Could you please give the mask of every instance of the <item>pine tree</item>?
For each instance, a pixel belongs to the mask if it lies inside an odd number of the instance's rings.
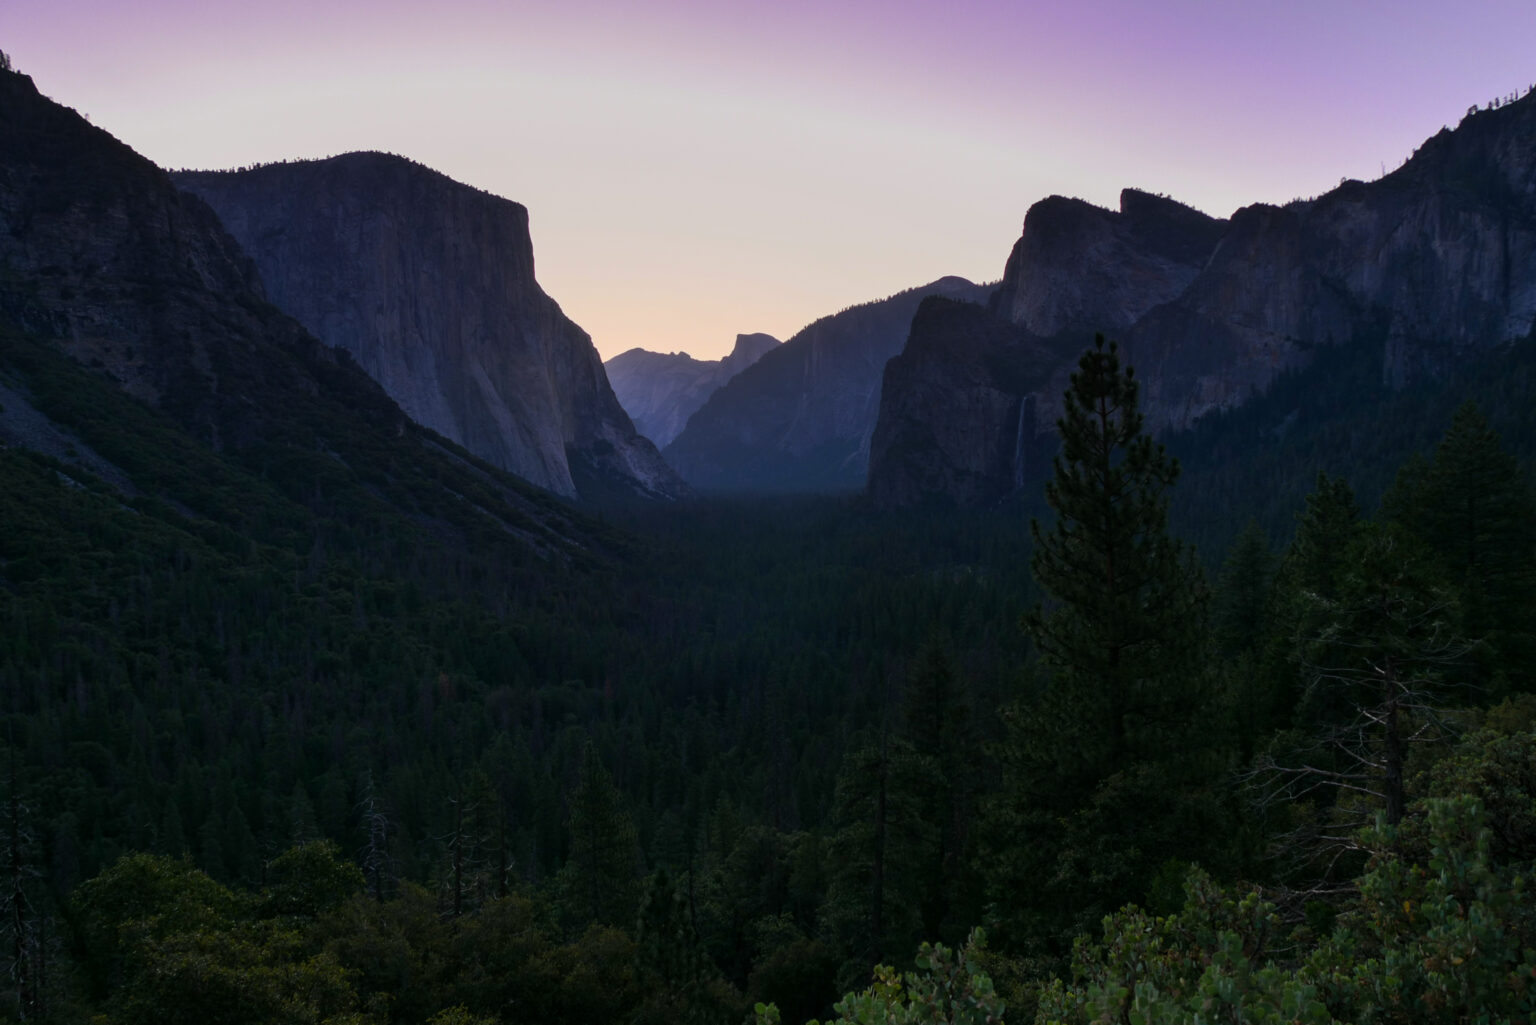
[[[1297,724],[1336,719],[1343,711],[1331,704],[1337,693],[1309,687],[1310,674],[1301,655],[1305,646],[1313,644],[1323,626],[1318,615],[1326,603],[1339,599],[1347,553],[1363,528],[1352,490],[1344,478],[1319,473],[1314,491],[1307,497],[1293,538],[1284,555],[1276,577],[1272,628],[1261,669],[1278,723]]]
[[[1078,732],[1093,776],[1101,776],[1130,760],[1147,756],[1187,728],[1188,680],[1197,662],[1206,602],[1204,582],[1189,550],[1167,534],[1168,490],[1178,478],[1178,464],[1144,432],[1133,369],[1120,367],[1117,346],[1099,337],[1072,377],[1059,427],[1063,444],[1045,493],[1057,520],[1049,529],[1034,521],[1034,580],[1051,598],[1051,607],[1035,607],[1024,622],[1056,691],[1070,694],[1085,723]]]
[[[1459,408],[1429,462],[1420,459],[1405,466],[1383,506],[1385,515],[1414,532],[1436,552],[1460,592],[1464,634],[1488,641],[1498,666],[1486,666],[1480,683],[1486,684],[1496,667],[1514,678],[1517,687],[1529,687],[1532,677],[1529,666],[1536,647],[1530,621],[1536,597],[1536,505],[1516,463],[1473,402]]]
[[[362,787],[362,798],[359,805],[361,823],[365,838],[361,854],[360,867],[366,878],[369,892],[376,902],[382,903],[385,897],[386,884],[390,877],[389,868],[390,861],[389,840],[390,824],[375,788],[372,774],[370,770],[365,775]]]
[[[919,795],[921,820],[929,825],[933,842],[925,853],[919,900],[923,939],[959,942],[978,919],[979,903],[972,870],[976,800],[980,788],[981,752],[963,679],[956,672],[945,644],[937,637],[924,644],[906,678],[903,695],[903,734],[916,757],[926,762],[923,774],[932,780]]]
[[[1472,647],[1457,633],[1458,611],[1452,590],[1444,585],[1420,541],[1395,524],[1382,525],[1362,524],[1334,569],[1335,592],[1325,597],[1312,591],[1303,597],[1315,606],[1306,619],[1314,633],[1300,642],[1296,656],[1308,679],[1304,705],[1311,712],[1293,733],[1279,735],[1248,773],[1250,792],[1259,806],[1283,812],[1279,820],[1290,824],[1275,841],[1275,852],[1305,886],[1322,895],[1363,865],[1361,830],[1381,814],[1390,826],[1401,821],[1410,796],[1407,763],[1411,746],[1445,741],[1452,733],[1439,712],[1449,701],[1457,669]]]
[[[1215,645],[1223,659],[1224,690],[1228,720],[1233,728],[1242,760],[1248,760],[1259,737],[1273,730],[1278,714],[1270,682],[1258,671],[1260,658],[1270,634],[1274,556],[1257,521],[1250,520],[1233,544],[1222,567],[1213,602],[1212,626]]]
[[[831,873],[823,915],[825,929],[849,956],[839,981],[850,985],[877,964],[911,950],[922,938],[921,899],[934,852],[938,850],[938,827],[925,816],[926,798],[938,784],[934,762],[918,755],[905,740],[882,731],[846,756],[836,786],[834,817],[837,830],[829,842]]]
[[[727,1008],[733,995],[707,955],[692,924],[687,899],[663,869],[647,880],[635,930],[635,969],[646,998],[632,1020],[638,1025],[664,1024],[671,1025],[705,1025],[732,1016]]]
[[[639,855],[635,829],[621,797],[591,742],[585,746],[578,780],[569,800],[570,854],[561,879],[567,917],[585,924],[597,923],[627,927],[632,923],[637,902],[637,874]]]
[[[13,751],[9,776],[9,792],[5,805],[4,855],[7,878],[0,894],[0,933],[9,933],[10,976],[15,987],[15,1016],[20,1022],[44,1018],[41,995],[43,946],[38,935],[40,923],[28,894],[32,878],[36,873],[31,863],[30,850],[32,844],[25,822],[27,815],[20,794]]]
[[[1222,830],[1204,786],[1220,771],[1205,762],[1214,730],[1200,728],[1208,703],[1201,655],[1207,592],[1191,552],[1167,534],[1167,492],[1178,476],[1177,464],[1144,433],[1133,371],[1121,368],[1117,347],[1100,337],[1073,374],[1059,426],[1063,445],[1045,494],[1057,520],[1048,528],[1034,522],[1034,577],[1050,601],[1023,619],[1039,654],[1040,695],[1005,710],[1010,735],[999,751],[1005,769],[1002,789],[987,810],[988,888],[1001,940],[1018,950],[1042,944],[1061,954],[1072,937],[1110,908],[1142,896],[1152,877],[1169,858],[1196,854]]]
[[[1294,591],[1307,591],[1326,598],[1337,593],[1339,577],[1345,564],[1344,552],[1354,540],[1360,515],[1352,490],[1344,477],[1331,478],[1320,471],[1313,492],[1306,499],[1305,509],[1298,516],[1297,529],[1282,565],[1281,574],[1284,585]]]
[[[496,897],[506,895],[508,864],[505,810],[486,773],[478,768],[469,773],[457,795],[448,801],[452,814],[451,829],[445,837],[447,858],[443,867],[442,898],[450,916],[456,918]]]
[[[1212,626],[1215,640],[1222,654],[1232,657],[1257,653],[1263,642],[1268,621],[1270,593],[1275,560],[1263,531],[1255,520],[1250,520],[1234,542],[1223,564],[1213,600]]]

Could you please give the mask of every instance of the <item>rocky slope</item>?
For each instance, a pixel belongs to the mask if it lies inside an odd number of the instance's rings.
[[[185,172],[173,176],[178,185],[206,201],[254,260],[272,301],[328,344],[345,349],[415,419],[504,470],[567,497],[624,492],[666,498],[686,490],[648,441],[638,435],[613,394],[589,337],[538,287],[525,207],[458,183],[402,158],[375,153],[355,153],[320,161],[270,165],[238,172]]]
[[[993,311],[999,323],[986,342],[955,350],[957,365],[936,369],[946,338],[939,318],[927,318],[935,334],[915,331],[905,354],[889,366],[867,487],[876,504],[891,506],[920,501],[985,502],[1040,481],[993,468],[978,486],[973,458],[956,454],[1010,446],[1022,454],[1050,447],[1062,392],[1076,354],[1098,330],[1118,337],[1141,382],[1148,427],[1164,433],[1182,431],[1207,414],[1241,405],[1285,372],[1305,369],[1324,346],[1366,346],[1374,353],[1383,386],[1392,387],[1487,354],[1502,343],[1528,335],[1536,318],[1536,95],[1475,114],[1426,142],[1402,168],[1371,184],[1351,181],[1314,200],[1243,208],[1228,221],[1215,221],[1161,199],[1127,191],[1119,215],[1054,197],[1032,207]],[[1014,355],[1018,337],[1055,349],[1060,359],[1052,370]],[[939,448],[921,441],[946,438]]]
[[[76,114],[40,95],[29,76],[0,71],[0,365],[0,385],[8,396],[0,415],[0,442],[64,458],[127,493],[162,497],[186,515],[214,517],[242,534],[266,522],[266,539],[291,539],[310,515],[345,516],[345,530],[360,533],[429,528],[432,538],[457,544],[481,529],[542,551],[588,547],[590,536],[562,503],[452,448],[409,420],[345,352],[328,347],[266,300],[256,268],[204,202],[176,188],[164,172]]]
[[[733,351],[721,360],[708,361],[698,360],[685,353],[659,353],[637,348],[626,351],[605,362],[604,366],[615,395],[640,432],[659,447],[665,447],[683,430],[689,418],[722,385],[781,343],[770,334],[738,334]]]
[[[709,491],[818,491],[857,490],[864,481],[871,435],[880,403],[881,376],[887,360],[902,350],[917,306],[930,295],[981,304],[993,289],[955,277],[947,277],[879,301],[863,304],[817,320],[718,389],[689,421],[684,431],[663,451],[667,459],[693,486]]]

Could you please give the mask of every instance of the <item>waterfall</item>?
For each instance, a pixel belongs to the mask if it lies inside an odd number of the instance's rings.
[[[1032,404],[1030,396],[1020,396],[1015,443],[1013,458],[1013,490],[1016,492],[1022,489],[1024,481],[1025,463],[1025,432],[1026,416]]]

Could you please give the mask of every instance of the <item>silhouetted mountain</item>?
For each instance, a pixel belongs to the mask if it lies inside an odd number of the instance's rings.
[[[589,337],[538,287],[525,207],[464,185],[405,159],[376,153],[354,153],[326,160],[268,165],[239,172],[182,172],[173,176],[176,183],[207,201],[255,261],[272,301],[327,343],[348,350],[409,415],[495,465],[569,498],[621,492],[669,499],[687,491],[648,441],[638,435],[611,390]]]
[[[208,518],[258,540],[318,546],[324,520],[354,539],[368,537],[384,548],[415,545],[482,546],[489,565],[505,550],[584,552],[593,549],[593,530],[552,497],[503,474],[415,424],[344,351],[327,347],[265,299],[256,269],[204,202],[176,188],[164,172],[70,110],[40,96],[29,77],[5,71],[0,78],[0,377],[6,391],[0,433],[5,443],[61,457],[131,493],[163,498],[185,514]]]
[[[832,491],[857,489],[864,480],[869,454],[869,443],[880,401],[881,376],[886,361],[902,349],[916,308],[926,297],[934,295],[982,303],[992,289],[957,277],[945,277],[929,284],[821,318],[766,355],[713,394],[663,454],[691,485],[710,491]]]
[[[1050,197],[1034,205],[1027,214],[1022,236],[1010,254],[995,305],[1004,318],[1041,337],[1086,330],[1120,331],[1130,326],[1149,310],[1178,296],[1198,275],[1228,225],[1171,200],[1127,188],[1121,192],[1119,212],[1106,210],[1077,199]]]
[[[738,334],[733,351],[721,360],[709,361],[697,360],[685,353],[658,353],[635,348],[615,356],[604,364],[613,391],[639,431],[659,447],[665,447],[682,431],[689,418],[719,387],[781,343],[770,334]]]
[[[1350,181],[1314,200],[1246,207],[1224,222],[1128,189],[1118,214],[1054,196],[1032,207],[992,311],[999,324],[965,328],[974,345],[953,346],[953,317],[920,317],[905,352],[889,364],[867,488],[876,505],[894,506],[923,501],[983,503],[1039,486],[1041,474],[1018,471],[1042,463],[1031,455],[1050,451],[1068,375],[1096,330],[1117,338],[1140,381],[1147,426],[1165,434],[1187,429],[1202,417],[1242,405],[1284,373],[1305,370],[1328,347],[1365,347],[1371,352],[1376,387],[1394,388],[1489,355],[1502,344],[1526,336],[1536,318],[1536,98],[1469,115],[1455,131],[1445,130],[1424,144],[1402,168],[1373,183]],[[1054,367],[1041,360],[1042,351],[1056,352]],[[974,452],[997,455],[981,467]]]

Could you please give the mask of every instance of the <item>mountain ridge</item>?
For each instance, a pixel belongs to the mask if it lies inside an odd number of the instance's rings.
[[[419,546],[458,545],[475,536],[489,558],[500,548],[580,556],[599,532],[552,496],[491,468],[410,420],[346,352],[326,346],[267,300],[256,268],[205,202],[176,188],[165,172],[73,111],[42,96],[26,75],[0,72],[0,232],[0,380],[19,400],[0,414],[0,434],[10,445],[58,452],[120,488],[164,499],[173,506],[278,544],[311,544],[341,506],[357,521],[336,529],[352,534],[404,532],[417,536]],[[159,441],[125,436],[130,421]]]
[[[1049,447],[1075,356],[1100,331],[1119,339],[1124,359],[1136,367],[1147,427],[1165,436],[1187,430],[1203,417],[1242,405],[1284,373],[1309,366],[1319,346],[1377,346],[1381,386],[1396,388],[1527,334],[1536,318],[1536,94],[1475,114],[1428,139],[1403,166],[1371,183],[1348,180],[1321,196],[1280,206],[1253,203],[1222,222],[1128,189],[1119,214],[1053,196],[1032,206],[991,313],[1002,325],[990,350],[964,349],[969,371],[945,370],[968,380],[969,395],[938,391],[921,377],[932,372],[936,340],[915,336],[888,368],[866,492],[878,507],[930,501],[993,503],[1038,480],[1015,481],[994,470],[982,488],[958,448],[990,450],[1006,442],[1023,453]],[[1060,349],[1060,362],[1049,370],[1035,362],[997,374],[1019,336]],[[1152,214],[1136,231],[1126,224],[1125,198]]]

